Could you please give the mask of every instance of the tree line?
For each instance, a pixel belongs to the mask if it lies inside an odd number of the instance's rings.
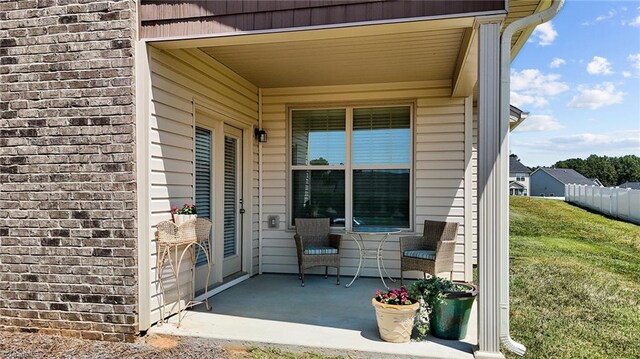
[[[621,185],[626,182],[640,182],[640,157],[633,155],[628,155],[617,157],[600,156],[593,154],[585,159],[577,158],[573,158],[556,162],[552,167],[557,168],[573,169],[588,178],[597,178],[605,187]]]

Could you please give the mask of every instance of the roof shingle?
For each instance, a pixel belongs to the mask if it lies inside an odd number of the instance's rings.
[[[618,187],[625,188],[636,189],[640,190],[640,182],[626,182],[622,184]]]
[[[509,168],[509,172],[527,173],[531,173],[531,170],[526,166],[521,163],[516,157],[511,157],[510,155],[509,161],[510,159]]]
[[[545,172],[551,176],[555,178],[564,184],[574,184],[589,185],[600,186],[595,181],[584,176],[572,169],[556,168],[541,168],[538,170]]]

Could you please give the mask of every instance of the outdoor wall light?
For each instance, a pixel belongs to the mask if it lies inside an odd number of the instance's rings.
[[[254,131],[254,135],[258,142],[263,143],[267,142],[267,134],[265,130],[263,129],[256,128]]]

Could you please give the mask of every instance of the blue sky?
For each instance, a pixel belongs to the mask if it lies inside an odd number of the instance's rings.
[[[511,135],[511,153],[517,154],[526,166],[551,165],[560,160],[577,157],[584,158],[592,154],[615,156],[630,154],[640,155],[640,1],[590,1],[568,0],[561,11],[552,21],[537,28],[511,65],[511,103],[531,114]]]

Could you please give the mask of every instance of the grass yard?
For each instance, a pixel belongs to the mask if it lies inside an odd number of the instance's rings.
[[[511,335],[529,348],[525,358],[640,358],[640,226],[607,218],[556,200],[520,197],[511,197]],[[508,354],[509,359],[516,355]]]

